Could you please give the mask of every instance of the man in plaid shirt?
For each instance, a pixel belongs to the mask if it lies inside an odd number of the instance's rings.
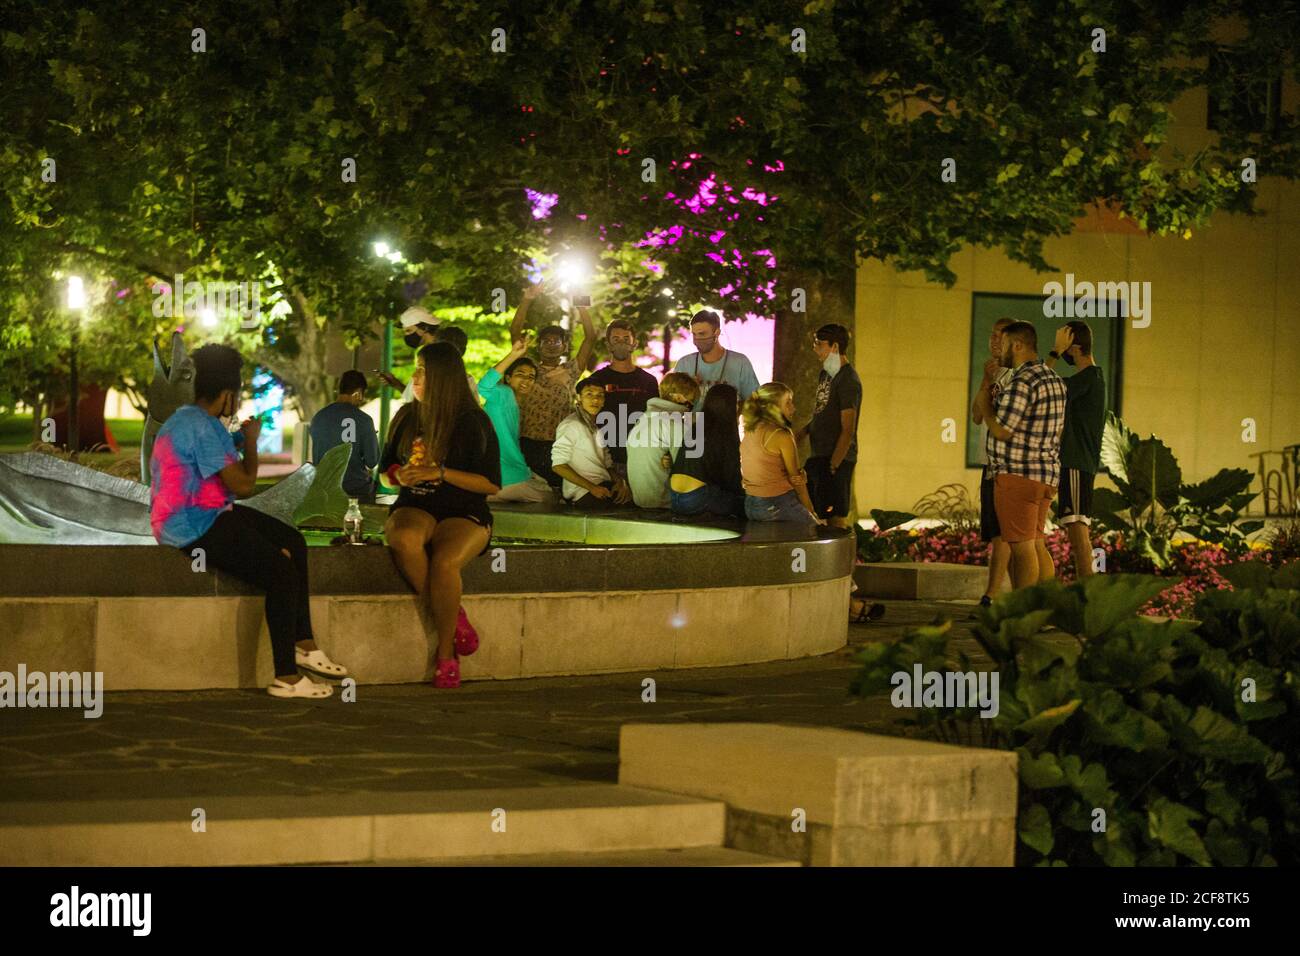
[[[1003,367],[1014,369],[1010,383],[999,394],[994,408],[987,376],[976,399],[977,408],[988,427],[988,472],[994,479],[994,504],[1003,539],[1011,547],[1011,578],[1016,589],[1054,577],[1054,567],[1044,541],[1045,521],[1060,478],[1060,450],[1067,396],[1064,381],[1038,357],[1036,329],[1028,322],[1016,322],[1003,330]]]

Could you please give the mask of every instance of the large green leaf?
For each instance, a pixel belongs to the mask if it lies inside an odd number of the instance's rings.
[[[916,518],[916,515],[908,512],[892,511],[877,509],[871,509],[870,513],[878,528],[882,532],[890,530]]]
[[[1050,853],[1054,844],[1054,837],[1049,813],[1042,804],[1034,803],[1020,812],[1018,822],[1018,835],[1023,843],[1045,856]]]
[[[1164,798],[1158,798],[1150,803],[1148,811],[1149,834],[1153,839],[1204,866],[1211,865],[1210,857],[1201,839],[1191,826],[1191,821],[1202,819],[1202,815],[1191,808]]]
[[[1150,437],[1138,441],[1132,448],[1127,460],[1128,466],[1127,480],[1132,491],[1135,507],[1145,510],[1154,500],[1166,509],[1178,506],[1182,475],[1181,470],[1171,450],[1160,439]]]
[[[1133,446],[1138,440],[1137,435],[1126,427],[1123,421],[1112,412],[1108,411],[1102,437],[1100,460],[1103,469],[1114,478],[1127,482],[1129,469],[1128,460]]]
[[[1131,503],[1124,496],[1110,489],[1099,487],[1093,490],[1092,515],[1094,526],[1103,531],[1124,531],[1132,527],[1127,515]]]
[[[1264,763],[1270,758],[1270,750],[1244,726],[1203,705],[1197,707],[1196,711],[1186,726],[1193,736],[1184,742],[1189,748],[1207,757],[1233,763]]]
[[[1115,575],[1095,575],[1088,578],[1083,585],[1085,597],[1084,616],[1084,635],[1089,638],[1098,638],[1120,623],[1135,616],[1139,610],[1175,581],[1148,575],[1119,574]]]
[[[1274,571],[1268,564],[1260,560],[1248,560],[1225,566],[1217,570],[1235,588],[1241,590],[1252,589],[1262,591],[1269,587],[1274,577]]]
[[[301,525],[309,523],[326,524],[332,527],[342,527],[348,504],[348,495],[342,490],[341,482],[350,459],[352,444],[342,443],[328,451],[316,466],[316,472],[311,485],[294,514],[295,524]]]
[[[1233,497],[1245,491],[1251,483],[1254,477],[1253,473],[1245,469],[1237,468],[1224,468],[1213,476],[1195,484],[1182,486],[1180,493],[1189,504],[1199,509],[1215,510],[1230,502]]]
[[[1019,725],[1017,730],[1030,736],[1045,736],[1062,724],[1077,710],[1081,703],[1081,699],[1076,698],[1064,704],[1044,710]]]

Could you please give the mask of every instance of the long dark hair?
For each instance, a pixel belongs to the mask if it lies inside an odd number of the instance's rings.
[[[703,425],[703,471],[708,482],[730,490],[738,490],[741,486],[738,425],[739,397],[737,389],[730,384],[718,383],[709,388],[702,405]]]
[[[445,463],[451,436],[458,418],[469,409],[478,410],[478,405],[468,387],[467,374],[461,355],[454,346],[445,341],[424,346],[417,354],[417,360],[424,370],[423,398],[419,402],[420,415],[417,428],[406,428],[401,447],[403,454],[409,456],[415,434],[423,436],[429,462]]]

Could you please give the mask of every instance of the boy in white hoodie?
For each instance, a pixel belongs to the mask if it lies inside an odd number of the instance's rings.
[[[695,435],[696,431],[686,419],[700,394],[699,385],[689,376],[679,371],[666,374],[659,386],[659,397],[648,399],[645,413],[638,419],[627,439],[627,469],[634,502],[640,508],[668,508],[670,504],[670,467],[687,434]]]

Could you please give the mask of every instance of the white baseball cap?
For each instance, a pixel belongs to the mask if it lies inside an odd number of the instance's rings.
[[[410,328],[422,324],[435,326],[439,324],[437,319],[432,316],[426,309],[419,307],[410,307],[401,314],[399,321],[403,328]]]

